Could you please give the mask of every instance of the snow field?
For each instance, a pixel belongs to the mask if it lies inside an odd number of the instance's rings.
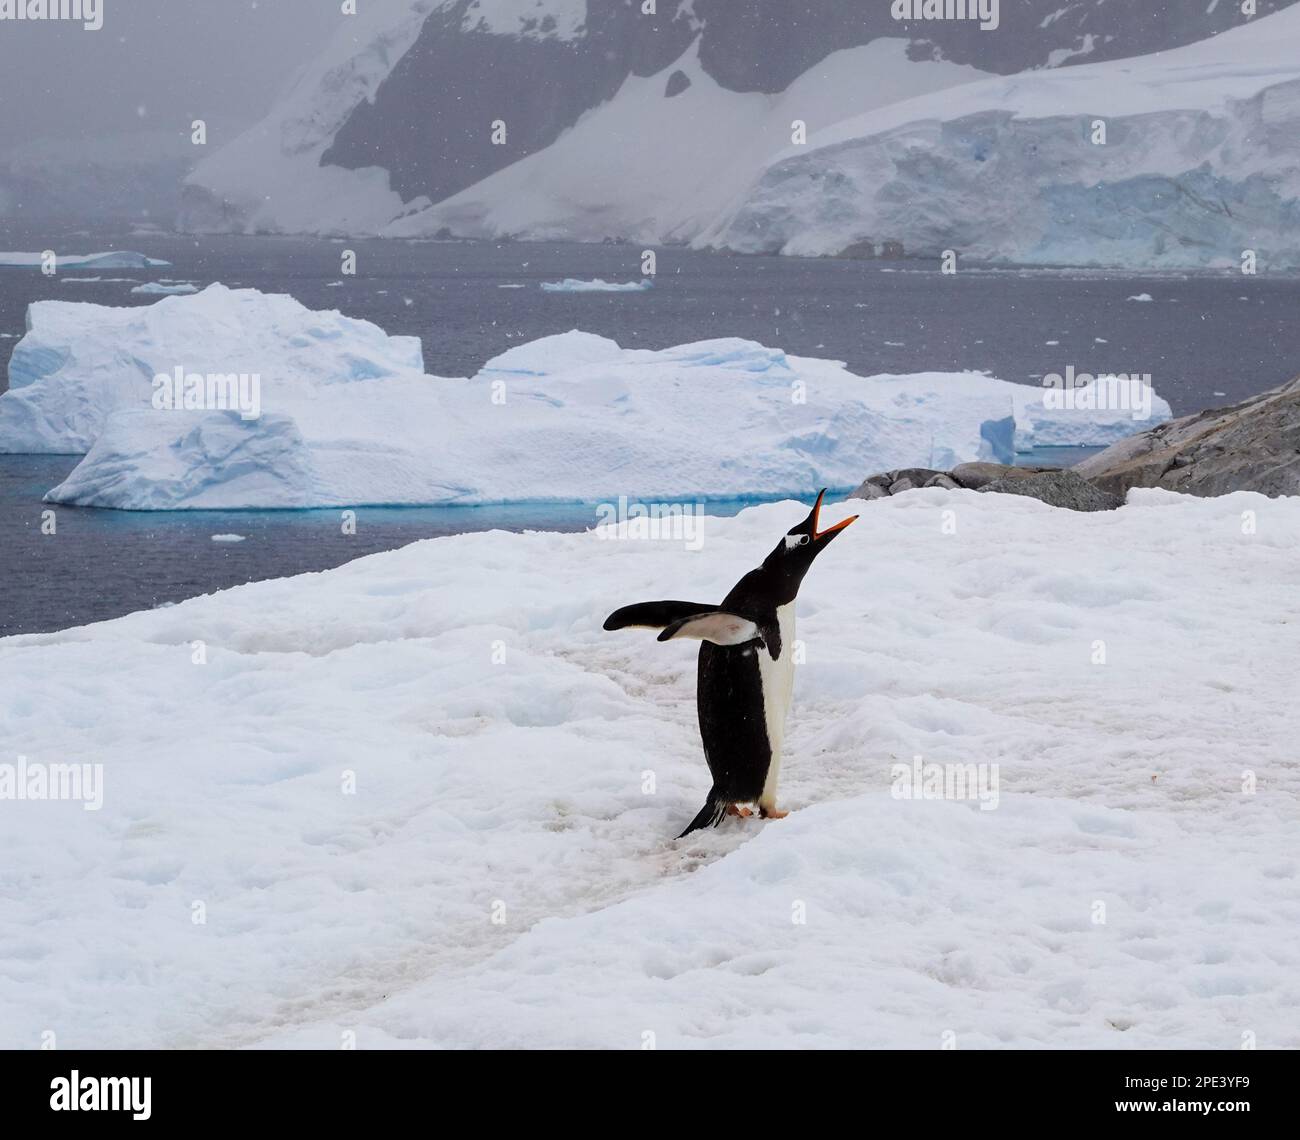
[[[708,782],[694,722],[694,651],[638,630],[604,633],[599,624],[616,605],[659,597],[719,598],[808,508],[785,502],[706,522],[704,548],[582,535],[485,533],[423,542],[319,574],[259,583],[90,627],[0,641],[0,740],[32,762],[102,762],[105,804],[5,802],[7,853],[0,913],[0,1046],[31,1046],[50,1028],[63,1046],[228,1045],[337,1047],[345,1030],[367,1045],[575,1045],[620,1048],[749,1045],[939,1047],[949,1031],[960,1047],[1238,1047],[1247,1031],[1264,1047],[1298,1047],[1300,864],[1293,838],[1300,778],[1294,754],[1299,504],[1243,493],[1209,501],[1138,491],[1122,511],[1082,516],[1016,497],[934,490],[873,502],[813,568],[801,594],[799,637],[805,641],[781,786],[788,820],[733,822],[679,844],[670,839],[701,804]],[[892,798],[891,764],[998,763],[1000,806]]]

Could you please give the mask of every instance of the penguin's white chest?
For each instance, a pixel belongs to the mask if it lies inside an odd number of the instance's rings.
[[[768,652],[759,650],[759,664],[763,698],[763,706],[771,755],[763,796],[763,803],[774,805],[787,717],[793,694],[795,639],[796,635],[795,604],[791,602],[777,609],[781,643],[780,655],[774,660]]]

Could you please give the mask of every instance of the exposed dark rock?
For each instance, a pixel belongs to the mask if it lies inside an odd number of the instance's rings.
[[[980,493],[998,493],[1018,495],[1034,498],[1051,506],[1078,511],[1098,511],[1119,509],[1124,503],[1123,497],[1100,489],[1071,470],[1055,470],[1033,473],[1023,477],[1004,477],[988,483],[980,488]]]
[[[1073,468],[1075,472],[1114,494],[1124,494],[1132,487],[1155,487],[1207,497],[1245,489],[1271,496],[1300,494],[1300,377],[1288,383],[1228,408],[1209,410],[1168,422],[1117,443]]]
[[[875,243],[867,238],[852,243],[842,249],[836,256],[840,258],[851,259],[875,259],[877,255]]]
[[[997,479],[1006,478],[1023,478],[1029,475],[1054,470],[1056,468],[1036,467],[1021,467],[989,462],[969,462],[954,467],[950,477],[961,487],[976,490]]]
[[[936,476],[947,476],[947,473],[931,469],[910,468],[891,471],[869,477],[849,498],[875,499],[907,490],[924,486]]]
[[[959,484],[949,475],[941,473],[932,477],[923,484],[923,488],[940,487],[946,489],[959,489]]]
[[[691,85],[691,81],[684,71],[676,70],[669,76],[664,93],[666,98],[671,98],[687,90]]]
[[[850,494],[847,498],[855,498],[869,501],[882,498],[889,497],[890,493],[887,488],[867,480],[856,490]]]
[[[1123,497],[1098,488],[1071,470],[1042,467],[1014,467],[995,463],[976,462],[958,465],[951,473],[919,468],[901,469],[871,476],[848,497],[873,500],[892,496],[911,489],[938,487],[953,490],[977,490],[983,492],[1016,494],[1038,499],[1052,506],[1081,511],[1111,510],[1123,505]]]

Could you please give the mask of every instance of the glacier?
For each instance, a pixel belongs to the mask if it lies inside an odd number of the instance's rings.
[[[1254,250],[1262,267],[1300,267],[1300,8],[1292,8],[1209,39],[1146,59],[1087,64],[967,84],[955,92],[914,98],[828,127],[772,163],[734,203],[692,240],[695,246],[806,256],[833,255],[860,241],[898,241],[913,255],[936,257],[947,248],[973,260],[1031,265],[1124,266],[1149,268],[1240,267],[1243,251]]]
[[[575,330],[509,348],[468,379],[426,376],[421,343],[337,313],[311,311],[291,297],[212,285],[197,295],[169,297],[141,309],[44,300],[29,306],[27,333],[12,352],[10,391],[0,397],[0,451],[85,454],[77,468],[45,497],[51,502],[138,510],[601,501],[624,495],[668,499],[766,498],[855,485],[873,471],[909,466],[947,467],[976,458],[1011,461],[1016,451],[1043,445],[1109,444],[1143,427],[1132,411],[1078,400],[1078,407],[1054,408],[1043,390],[971,372],[857,376],[836,361],[797,357],[747,340],[723,338],[658,350],[626,349],[609,339]],[[198,403],[173,410],[158,399],[157,378],[176,374],[257,377],[261,418]],[[1146,424],[1170,418],[1169,404],[1155,395]]]

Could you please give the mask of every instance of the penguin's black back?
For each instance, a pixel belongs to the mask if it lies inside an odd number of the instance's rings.
[[[719,800],[727,802],[752,802],[758,800],[763,789],[771,759],[758,654],[767,651],[756,643],[724,648],[705,641],[698,658],[697,697],[699,723],[704,750],[714,783],[714,793]]]

